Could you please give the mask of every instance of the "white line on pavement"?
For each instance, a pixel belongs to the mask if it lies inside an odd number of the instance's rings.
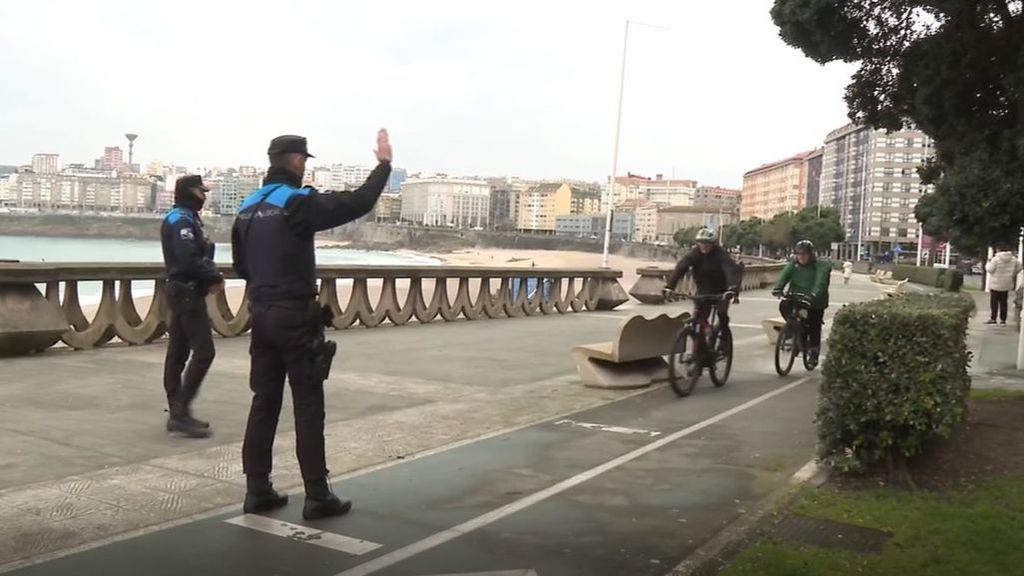
[[[439,532],[340,573],[335,576],[366,576],[380,571],[416,555],[444,544],[458,537],[472,532],[561,493],[673,442],[744,411],[786,392],[810,380],[814,377],[808,376],[755,398],[693,425],[651,442],[630,452],[541,490],[443,531]]]
[[[381,544],[323,531],[274,519],[252,514],[247,514],[226,520],[225,522],[293,540],[339,551],[358,556],[380,548]]]
[[[569,425],[594,430],[619,433],[624,434],[631,435],[635,434],[653,437],[659,436],[661,432],[623,427],[606,425],[594,423],[580,422],[569,419],[565,419],[554,422],[555,425]]]
[[[791,482],[795,484],[801,484],[807,481],[815,475],[819,471],[819,466],[816,459],[812,459],[797,471],[791,478]]]
[[[538,576],[537,571],[535,570],[498,570],[500,571],[480,572],[461,572],[457,574],[434,574],[434,576]]]
[[[631,317],[629,315],[613,314],[605,313],[589,312],[587,313],[582,313],[577,317],[584,318],[595,318],[610,319],[625,320]]]
[[[762,302],[778,302],[778,299],[773,297],[772,298],[756,297],[741,297],[741,302],[745,301]],[[851,303],[845,302],[830,301],[829,306],[844,306]]]

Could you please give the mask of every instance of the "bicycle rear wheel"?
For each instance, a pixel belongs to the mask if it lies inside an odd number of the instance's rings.
[[[675,393],[680,397],[688,396],[692,391],[700,374],[697,363],[698,359],[694,353],[694,336],[690,328],[686,327],[679,331],[673,344],[669,360],[670,385]]]
[[[797,353],[797,348],[796,343],[791,325],[788,322],[780,331],[776,342],[774,358],[776,371],[779,376],[785,376],[789,374],[795,361]]]
[[[715,343],[714,349],[712,352],[712,362],[709,371],[710,378],[716,387],[720,387],[725,385],[731,372],[731,368],[733,360],[733,341],[731,331],[727,328],[722,329],[718,328],[713,339]]]

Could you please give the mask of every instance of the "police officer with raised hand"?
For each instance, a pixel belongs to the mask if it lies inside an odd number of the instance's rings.
[[[324,424],[324,385],[335,344],[324,339],[324,316],[317,303],[317,280],[313,234],[357,219],[371,211],[388,181],[391,170],[391,147],[386,129],[378,132],[376,155],[379,163],[362,186],[351,192],[317,190],[301,186],[307,159],[311,158],[305,137],[288,135],[272,139],[268,151],[270,165],[263,187],[243,200],[232,231],[232,247],[235,271],[247,281],[252,317],[250,385],[253,395],[243,448],[243,468],[248,480],[243,511],[250,513],[286,506],[288,496],[275,491],[269,478],[272,468],[272,448],[281,409],[285,376],[291,387],[295,419],[296,449],[306,494],[303,516],[307,520],[347,514],[352,502],[336,497],[329,486],[325,455]]]
[[[164,385],[169,407],[168,431],[196,438],[205,438],[211,435],[209,423],[194,418],[191,413],[191,405],[214,358],[215,352],[205,295],[223,290],[223,278],[213,262],[213,244],[205,237],[199,213],[205,203],[207,188],[199,175],[189,175],[178,179],[175,185],[175,203],[165,216],[161,228],[161,241],[167,279],[165,294],[170,309],[169,338],[165,362]]]

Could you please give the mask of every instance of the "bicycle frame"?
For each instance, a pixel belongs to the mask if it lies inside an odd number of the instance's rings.
[[[688,324],[695,337],[695,346],[694,355],[700,358],[700,364],[704,366],[708,364],[707,352],[710,348],[708,340],[708,336],[712,334],[718,325],[719,308],[723,302],[725,295],[695,296],[679,293],[674,293],[677,298],[693,301],[695,305],[704,304],[710,304],[711,308],[707,320],[699,320],[695,314],[691,319]]]
[[[802,352],[806,347],[806,341],[808,330],[806,309],[800,307],[800,299],[792,294],[787,294],[781,299],[793,303],[793,312],[789,318],[786,318],[786,325],[784,329],[792,331],[793,337],[793,345],[797,352]],[[800,313],[802,311],[806,312],[802,317]]]

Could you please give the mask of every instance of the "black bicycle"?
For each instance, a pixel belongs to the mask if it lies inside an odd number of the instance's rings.
[[[719,326],[718,321],[718,308],[726,299],[738,303],[738,299],[735,293],[707,296],[691,296],[671,291],[670,299],[687,299],[699,304],[710,304],[711,310],[707,321],[702,321],[694,317],[679,331],[673,343],[669,360],[670,384],[675,393],[682,398],[691,394],[704,368],[708,368],[710,378],[716,387],[724,386],[730,374],[733,358],[733,340],[731,331],[728,326]]]
[[[781,299],[792,303],[793,312],[787,320],[778,335],[775,347],[775,369],[779,376],[785,376],[789,374],[798,355],[802,356],[803,364],[806,370],[812,371],[817,367],[818,359],[810,354],[810,348],[808,344],[808,310],[806,305],[807,297],[799,294],[785,294]]]

